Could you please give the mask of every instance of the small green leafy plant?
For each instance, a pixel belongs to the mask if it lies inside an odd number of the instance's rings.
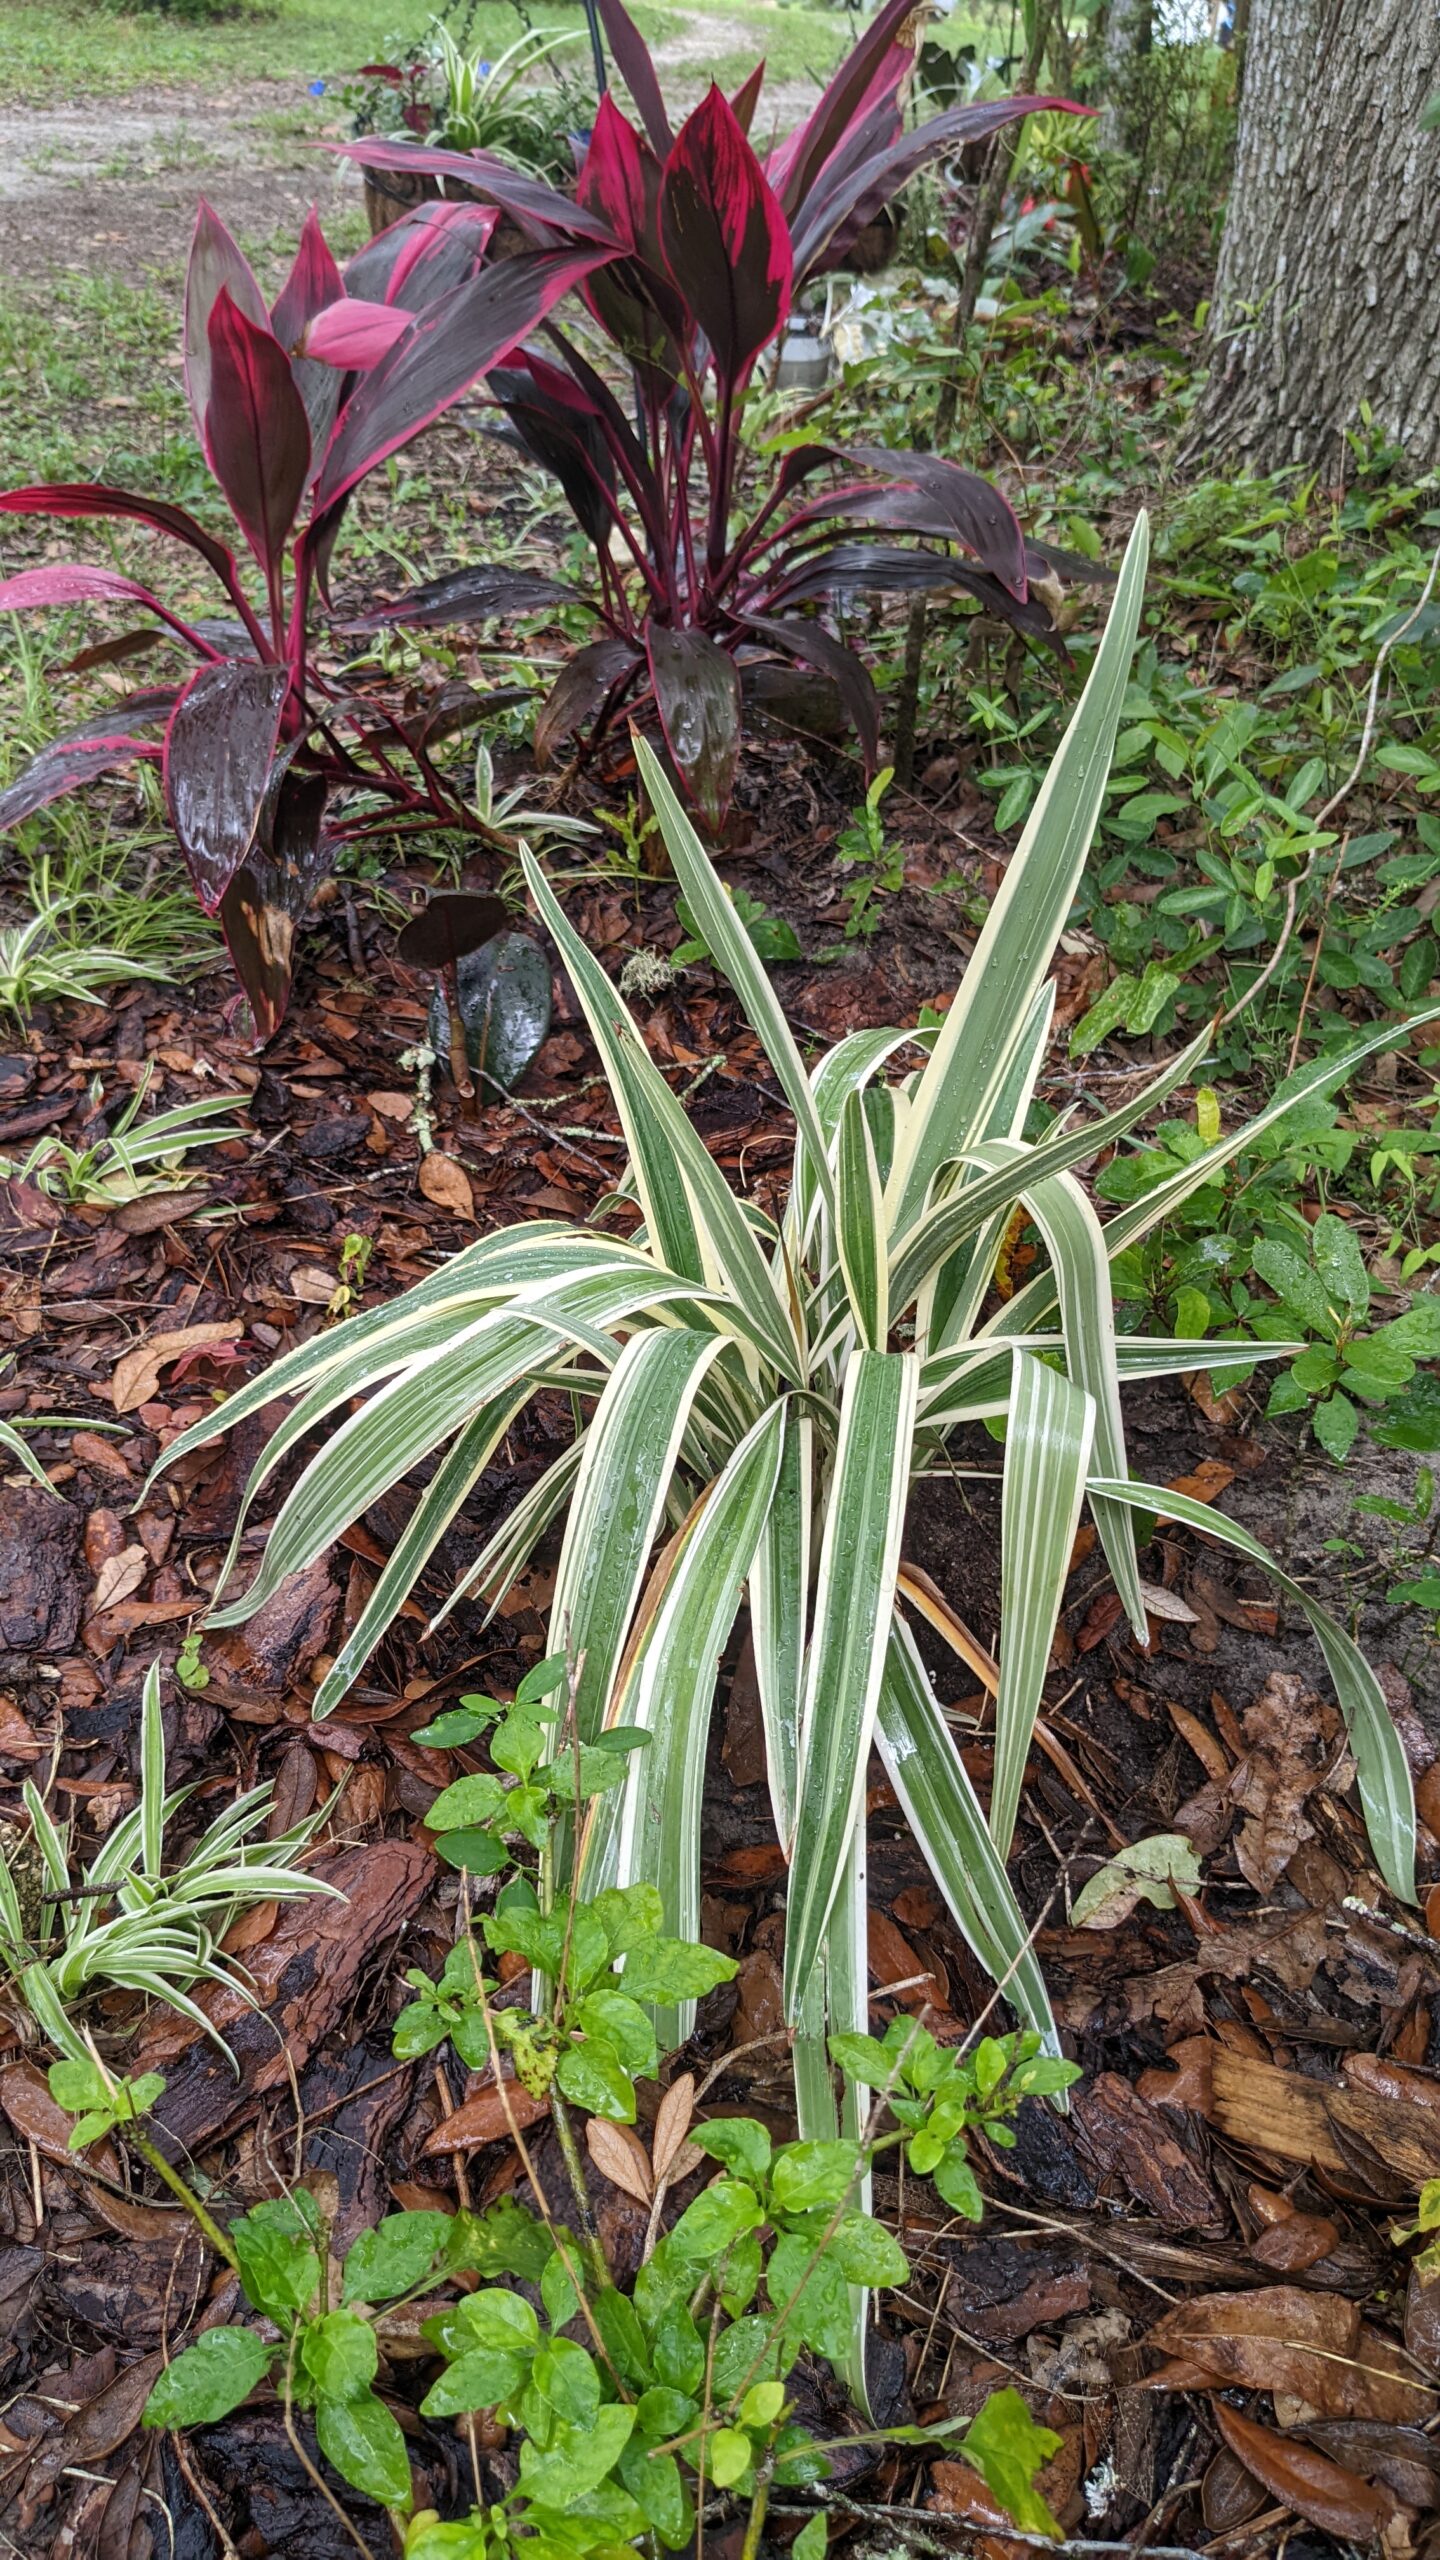
[[[940,2046],[917,2019],[899,2017],[882,2038],[836,2037],[831,2057],[875,2102],[853,2138],[776,2144],[758,2120],[728,2116],[696,2122],[689,2082],[670,2092],[669,2166],[684,2181],[708,2160],[715,2173],[661,2235],[658,2203],[634,2286],[621,2289],[605,2254],[565,2099],[610,2122],[634,2120],[634,2079],[655,2072],[658,2047],[643,2002],[700,1994],[735,1967],[702,1945],[656,1938],[656,1897],[640,1886],[590,1905],[560,1902],[546,1915],[511,1898],[484,1924],[489,1945],[529,1955],[555,1996],[542,2015],[497,2009],[468,1941],[472,1989],[492,2055],[502,2027],[525,2083],[548,2088],[577,2205],[578,2233],[551,2212],[524,2152],[540,2214],[505,2196],[485,2212],[408,2209],[359,2234],[333,2277],[329,2230],[303,2186],[220,2225],[147,2135],[143,2121],[165,2090],[159,2074],[117,2078],[89,2051],[51,2066],[51,2094],[74,2118],[74,2150],[115,2133],[154,2167],[234,2273],[253,2317],[203,2329],[156,2380],[143,2415],[148,2426],[212,2425],[265,2386],[280,2399],[292,2444],[309,2467],[295,2418],[308,2413],[321,2454],[350,2486],[389,2509],[412,2560],[496,2560],[519,2543],[531,2560],[584,2560],[587,2553],[688,2545],[700,2502],[717,2491],[749,2508],[746,2549],[756,2550],[771,2488],[805,2491],[824,2480],[831,2448],[797,2421],[789,2380],[807,2350],[844,2369],[852,2339],[852,2295],[907,2281],[907,2254],[865,2200],[873,2160],[895,2146],[969,2219],[983,2209],[965,2144],[974,2129],[1002,2148],[1013,2139],[1008,2120],[1026,2097],[1057,2093],[1079,2074],[1041,2051],[1035,2034],[981,2040],[969,2054]],[[410,2302],[446,2296],[419,2329],[436,2368],[419,2408],[432,2421],[491,2413],[519,2439],[517,2478],[507,2497],[450,2524],[414,2505],[406,2437],[380,2382],[386,2327]],[[1023,2531],[1059,2533],[1033,2479],[1059,2442],[1006,2390],[969,2421],[882,2430],[871,2442],[949,2443],[979,2472]],[[612,2061],[598,2082],[571,2072],[572,2058],[605,2046]],[[417,2002],[397,2021],[397,2051],[432,2050],[436,2036],[413,2040]],[[801,2536],[806,2554],[823,2553],[826,2520],[817,2512]],[[604,1987],[617,1961],[628,1990]],[[629,2083],[621,2105],[610,2072]]]
[[[863,801],[836,838],[836,859],[843,867],[859,874],[848,895],[844,929],[846,940],[873,936],[881,920],[884,898],[903,887],[904,853],[887,838],[882,807],[894,778],[894,767],[881,767],[870,784]]]
[[[1313,1339],[1271,1388],[1267,1410],[1272,1414],[1307,1410],[1316,1438],[1332,1458],[1342,1461],[1349,1455],[1361,1426],[1361,1409],[1382,1410],[1405,1393],[1421,1364],[1440,1358],[1440,1294],[1418,1296],[1403,1314],[1370,1328],[1371,1282],[1358,1241],[1345,1219],[1326,1213],[1315,1220],[1308,1257],[1282,1238],[1261,1238],[1253,1249],[1252,1268]]]
[[[94,2059],[75,2018],[80,2005],[100,1992],[126,1988],[164,2002],[189,2018],[226,2051],[218,2032],[190,1995],[199,1983],[214,1983],[249,1996],[243,1970],[220,1952],[219,1942],[238,1914],[261,1903],[335,1891],[290,1862],[325,1818],[321,1811],[274,1839],[257,1838],[269,1814],[274,1790],[267,1784],[236,1797],[174,1866],[164,1865],[165,1831],[194,1788],[167,1792],[158,1664],[145,1678],[141,1719],[140,1801],[110,1831],[81,1879],[72,1873],[70,1826],[55,1824],[35,1783],[27,1780],[21,1794],[36,1857],[33,1878],[22,1862],[0,1858],[0,1974],[41,2033],[77,2064]]]
[[[792,925],[766,908],[763,901],[742,889],[730,890],[731,903],[760,960],[766,967],[803,959],[802,946]],[[715,958],[689,903],[682,897],[677,900],[677,916],[686,937],[669,956],[674,967],[685,967],[699,960]]]
[[[195,1098],[141,1121],[140,1114],[154,1072],[149,1067],[107,1134],[90,1146],[72,1147],[51,1132],[40,1138],[23,1159],[0,1158],[0,1179],[17,1179],[69,1204],[115,1206],[173,1186],[186,1170],[185,1158],[196,1149],[251,1135],[241,1123],[224,1123],[219,1116],[233,1111],[238,1097],[230,1093]],[[90,1087],[91,1106],[98,1109],[103,1096],[98,1077]]]

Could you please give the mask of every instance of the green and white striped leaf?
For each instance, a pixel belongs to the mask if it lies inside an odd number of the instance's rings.
[[[442,1458],[400,1534],[356,1622],[316,1692],[311,1714],[318,1721],[329,1715],[348,1690],[393,1621],[505,1435],[529,1399],[532,1389],[528,1377],[518,1395],[512,1392],[495,1399],[474,1416]]]
[[[919,1420],[928,1430],[949,1429],[962,1422],[1001,1415],[1008,1407],[1012,1374],[1008,1354],[1015,1347],[1037,1355],[1065,1349],[1062,1335],[1034,1333],[998,1352],[985,1342],[933,1357],[922,1369]],[[1177,1374],[1248,1371],[1264,1360],[1294,1358],[1305,1345],[1295,1342],[1204,1339],[1181,1341],[1166,1337],[1119,1335],[1115,1345],[1119,1383]]]
[[[615,1700],[614,1720],[642,1727],[653,1736],[649,1747],[632,1754],[625,1789],[598,1801],[583,1855],[581,1882],[588,1896],[612,1883],[652,1882],[663,1896],[668,1929],[684,1938],[700,1936],[699,1866],[706,1745],[718,1666],[775,1491],[783,1439],[784,1405],[776,1402],[739,1445],[688,1529],[628,1684]],[[683,2041],[693,2025],[693,2003],[657,2014],[657,2033],[668,2043]]]
[[[1397,1049],[1411,1030],[1440,1018],[1440,1004],[1434,1004],[1400,1020],[1391,1020],[1339,1051],[1327,1053],[1289,1077],[1262,1111],[1211,1146],[1104,1225],[1106,1251],[1111,1259],[1162,1221],[1255,1139],[1282,1120],[1299,1103],[1333,1092],[1368,1055]],[[981,1330],[993,1335],[1032,1331],[1057,1300],[1053,1276],[1047,1271],[1028,1284]]]
[[[1045,2051],[1058,2057],[1061,2047],[1042,1974],[1027,1928],[972,1785],[934,1695],[911,1631],[897,1615],[892,1624],[876,1728],[876,1741],[885,1769],[940,1891],[973,1953],[1025,2024],[1041,2036]]]
[[[1071,905],[1100,812],[1141,612],[1148,547],[1148,520],[1142,512],[1131,536],[1107,621],[1083,694],[1053,759],[916,1093],[911,1118],[900,1140],[887,1191],[891,1227],[903,1230],[921,1215],[935,1173],[986,1129],[1015,1054],[1025,1043],[1030,1016]]]
[[[141,1868],[146,1880],[156,1881],[161,1877],[163,1833],[167,1810],[165,1788],[165,1755],[158,1661],[152,1661],[145,1676],[142,1692],[141,1738],[141,1775],[139,1807]]]
[[[1128,1474],[1109,1265],[1100,1221],[1076,1179],[1067,1173],[1026,1187],[1023,1198],[1042,1236],[1059,1284],[1061,1326],[1068,1377],[1094,1399],[1094,1442],[1096,1471],[1112,1477]],[[1092,1496],[1092,1514],[1129,1621],[1141,1643],[1149,1641],[1135,1549],[1133,1525],[1128,1510]]]
[[[1023,1157],[1013,1157],[937,1202],[891,1249],[891,1300],[898,1313],[908,1307],[958,1243],[970,1236],[993,1214],[1009,1216],[1020,1196],[1023,1180],[1043,1180],[1099,1155],[1188,1081],[1206,1054],[1211,1035],[1208,1028],[1167,1066],[1162,1075],[1131,1101],[1099,1119],[1071,1127],[1025,1148]],[[931,1347],[937,1353],[944,1345],[937,1339]]]
[[[857,1336],[863,1348],[882,1352],[889,1332],[888,1270],[881,1185],[863,1095],[857,1092],[848,1097],[840,1123],[836,1185],[836,1240]]]
[[[1002,1579],[1000,1681],[995,1710],[995,1758],[989,1828],[1002,1859],[1010,1848],[1025,1766],[1039,1709],[1085,1490],[1095,1424],[1095,1405],[1090,1395],[1045,1364],[1017,1350],[1006,1433],[1001,1536]]]
[[[538,1543],[567,1504],[583,1457],[587,1433],[583,1432],[514,1503],[425,1629],[427,1640],[473,1590],[494,1587],[496,1596],[484,1624],[488,1627],[511,1585],[524,1569]]]
[[[739,999],[795,1116],[798,1146],[804,1149],[822,1194],[830,1195],[831,1181],[825,1138],[804,1066],[780,1004],[751,939],[648,741],[636,731],[631,734],[641,779],[664,838],[678,880],[705,944]]]
[[[517,1292],[513,1312],[494,1311],[412,1365],[378,1391],[338,1429],[302,1474],[276,1517],[258,1575],[243,1596],[211,1615],[210,1624],[223,1627],[244,1622],[290,1573],[304,1569],[385,1491],[464,1424],[478,1408],[501,1396],[552,1355],[554,1329],[582,1330],[596,1340],[628,1317],[678,1299],[693,1304],[693,1283],[663,1278],[639,1261],[628,1269],[590,1272],[549,1295]]]
[[[752,1564],[750,1587],[752,1641],[766,1743],[767,1773],[777,1836],[788,1858],[791,1854],[798,1804],[798,1765],[811,1542],[811,1501],[815,1425],[794,1399],[785,1408],[784,1439],[775,1493]]]
[[[649,1055],[621,998],[568,922],[535,859],[526,852],[521,861],[537,909],[551,931],[584,1010],[621,1116],[652,1247],[669,1268],[698,1281],[722,1277],[782,1376],[795,1376],[803,1366],[800,1350],[754,1234],[735,1197]]]
[[[625,1346],[593,1413],[575,1486],[558,1571],[551,1618],[551,1649],[564,1649],[579,1665],[574,1707],[582,1741],[591,1741],[601,1726],[697,1390],[723,1346],[716,1336],[676,1329],[634,1335]]]
[[[860,1804],[892,1613],[909,1477],[919,1365],[913,1355],[857,1350],[848,1363],[842,1398],[839,1437],[826,1507],[802,1717],[797,1821],[788,1900],[785,1963],[786,2013],[795,2018],[802,1987],[818,1960]]]
[[[1377,1676],[1341,1625],[1279,1566],[1263,1545],[1241,1526],[1209,1506],[1163,1488],[1129,1481],[1095,1480],[1089,1492],[1160,1517],[1187,1524],[1241,1554],[1262,1568],[1302,1611],[1324,1655],[1346,1723],[1371,1845],[1382,1876],[1398,1898],[1414,1904],[1415,1813],[1413,1791],[1407,1761]]]

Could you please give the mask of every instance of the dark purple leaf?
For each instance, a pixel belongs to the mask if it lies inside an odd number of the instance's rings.
[[[478,948],[504,929],[508,916],[503,901],[495,897],[464,891],[443,891],[435,894],[400,930],[395,943],[396,955],[405,965],[426,970],[438,970],[456,965],[461,957]]]
[[[766,597],[770,607],[832,595],[842,596],[869,591],[917,594],[967,583],[965,563],[930,551],[859,542],[836,544],[777,565],[776,581]]]
[[[63,563],[32,568],[0,582],[0,610],[52,609],[82,602],[134,601],[162,614],[166,610],[149,590],[119,573],[83,563]]]
[[[661,164],[620,111],[608,91],[600,99],[586,152],[576,179],[576,202],[601,217],[615,238],[631,250],[643,251],[650,236],[652,208],[657,199]]]
[[[165,726],[184,687],[174,684],[137,690],[65,731],[52,744],[62,746],[112,737],[119,732],[139,733]]]
[[[286,354],[271,333],[248,320],[223,286],[210,313],[211,391],[206,416],[207,449],[218,481],[268,580],[275,577],[310,474],[311,448],[307,415]]]
[[[879,759],[879,702],[869,671],[852,651],[814,621],[745,614],[742,625],[791,658],[801,661],[825,676],[835,687],[860,744],[867,778],[872,775]]]
[[[1053,571],[1074,583],[1110,587],[1116,583],[1116,573],[1101,562],[1062,547],[1026,536],[1027,574],[1032,578]]]
[[[740,683],[734,660],[705,633],[692,627],[675,630],[651,624],[648,633],[648,659],[658,712],[673,762],[709,825],[717,828],[723,820],[732,793],[740,743]]]
[[[221,922],[235,970],[248,999],[258,1048],[273,1037],[283,1021],[292,985],[295,932],[330,858],[322,827],[328,788],[324,777],[286,771],[270,795],[253,848],[229,884],[220,907]]]
[[[638,111],[653,148],[661,157],[670,150],[673,136],[652,55],[621,0],[598,0],[600,18],[616,65]]]
[[[428,201],[412,209],[374,238],[345,266],[343,281],[345,293],[364,300],[401,300],[394,290],[398,274],[404,290],[403,307],[415,310],[474,273],[497,218],[495,209],[461,202]]]
[[[877,101],[893,93],[907,69],[913,65],[913,54],[894,40],[913,13],[913,0],[888,0],[834,74],[817,105],[794,132],[776,146],[767,163],[767,173],[791,216],[801,207],[828,160]]]
[[[526,614],[584,601],[576,589],[533,573],[476,566],[451,572],[405,591],[391,603],[370,607],[363,613],[338,619],[336,628],[349,633],[375,632],[397,625],[435,629],[457,623],[482,623],[503,616]]]
[[[962,542],[1022,603],[1026,592],[1024,538],[1016,516],[992,483],[938,456],[860,444],[850,449],[848,457],[892,482],[918,490],[930,504],[949,538]]]
[[[612,249],[616,244],[603,219],[542,182],[519,171],[493,153],[478,151],[471,153],[369,137],[329,147],[369,168],[458,178],[473,189],[476,198],[499,206],[544,248],[584,239]]]
[[[536,764],[543,770],[552,760],[557,749],[609,705],[612,709],[644,663],[637,647],[609,635],[582,648],[562,671],[537,717],[533,741]]]
[[[80,519],[89,517],[128,519],[143,523],[155,531],[186,543],[203,558],[234,597],[237,577],[235,556],[185,511],[168,503],[147,499],[104,484],[55,484],[18,488],[0,494],[0,513]]]
[[[483,271],[427,308],[390,356],[363,379],[341,415],[317,480],[315,516],[328,512],[369,471],[440,415],[476,378],[505,357],[558,299],[605,255],[604,251],[577,248],[524,253]]]
[[[742,696],[747,716],[759,715],[800,736],[814,740],[839,741],[853,735],[853,723],[834,681],[795,663],[786,664],[774,659],[752,659],[740,661]]]
[[[482,692],[456,678],[439,685],[426,701],[420,717],[406,721],[406,734],[416,748],[424,750],[517,703],[534,702],[533,688],[522,685],[492,685]]]
[[[522,355],[517,367],[494,367],[488,378],[489,389],[506,414],[523,449],[557,480],[580,526],[598,550],[606,548],[615,518],[615,466],[606,433],[594,406],[563,373],[533,356]]]
[[[232,302],[256,328],[269,331],[269,313],[254,274],[228,229],[202,197],[199,205],[187,271],[185,296],[184,367],[187,394],[202,447],[206,450],[206,415],[210,399],[212,355],[209,330],[211,314],[222,290],[228,291]]]
[[[285,667],[227,662],[201,669],[186,686],[175,707],[165,739],[164,780],[170,814],[201,906],[213,916],[254,841],[270,786],[289,683]]]
[[[87,672],[99,667],[125,662],[131,658],[149,654],[167,642],[167,632],[147,626],[137,628],[83,648],[70,660],[63,662],[62,672]]]
[[[707,339],[722,387],[732,390],[757,355],[777,335],[789,312],[792,271],[790,237],[781,209],[723,93],[715,85],[686,122],[663,168],[660,199],[660,233],[667,267],[690,312]]]
[[[765,64],[763,60],[756,65],[730,101],[733,114],[743,133],[749,138],[755,113],[763,87]]]
[[[657,397],[664,398],[682,370],[678,349],[693,334],[686,306],[666,275],[660,237],[661,162],[620,113],[608,93],[601,100],[586,155],[577,178],[577,201],[602,217],[633,254],[597,271],[585,284],[584,299],[630,363],[661,378],[653,386]]]
[[[796,211],[793,228],[794,272],[797,283],[821,267],[837,234],[856,211],[871,213],[897,193],[919,169],[945,150],[980,139],[1029,114],[1050,109],[1070,109],[1071,102],[1051,96],[1022,96],[952,108],[899,138],[888,140],[858,163],[849,160],[839,172],[826,168]]]
[[[126,732],[122,719],[112,714],[108,736],[54,741],[29,762],[0,795],[0,832],[6,831],[50,803],[104,773],[154,751],[143,739]]]

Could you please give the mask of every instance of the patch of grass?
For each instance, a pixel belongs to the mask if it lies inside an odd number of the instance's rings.
[[[104,7],[58,9],[47,0],[4,0],[0,8],[0,80],[12,102],[42,104],[64,98],[99,98],[200,86],[219,101],[228,87],[252,81],[336,79],[373,55],[397,33],[422,32],[432,12],[416,0],[277,0],[273,7],[241,8],[206,19],[179,18],[160,8],[129,13]],[[741,76],[765,53],[773,80],[796,81],[828,72],[850,36],[851,22],[845,10],[758,7],[753,0],[724,0],[712,11],[638,7],[635,14],[650,43],[663,46],[694,19],[712,15],[719,21],[715,52],[692,56],[693,81]],[[474,17],[471,43],[500,50],[516,33],[516,13],[502,0],[483,0]],[[547,0],[537,15],[545,26],[584,28],[583,15],[566,0]],[[322,101],[314,112],[317,133],[324,119]],[[744,41],[730,39],[731,28],[744,29]]]

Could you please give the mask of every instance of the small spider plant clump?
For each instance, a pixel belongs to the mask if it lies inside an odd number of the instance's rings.
[[[192,1178],[186,1158],[192,1151],[253,1135],[242,1122],[221,1122],[218,1116],[243,1103],[245,1097],[229,1092],[192,1098],[141,1121],[139,1116],[153,1080],[153,1067],[149,1067],[110,1129],[92,1145],[72,1147],[51,1132],[41,1136],[23,1159],[0,1156],[0,1178],[21,1180],[70,1205],[118,1206]],[[104,1096],[98,1076],[90,1085],[90,1101],[97,1110]]]
[[[191,1995],[206,1982],[252,1998],[243,1970],[223,1954],[220,1943],[239,1914],[263,1902],[337,1891],[289,1861],[309,1843],[324,1816],[323,1808],[273,1841],[255,1836],[269,1814],[274,1788],[264,1784],[237,1797],[168,1873],[163,1865],[164,1836],[173,1816],[196,1790],[191,1786],[167,1793],[158,1664],[151,1664],[142,1692],[140,1801],[113,1829],[81,1877],[73,1872],[71,1825],[56,1825],[32,1781],[22,1791],[28,1828],[8,1824],[0,1836],[0,1959],[12,2009],[18,2004],[42,2036],[76,2061],[94,2058],[76,2017],[86,2000],[103,1991],[130,1990],[164,2003],[191,2020],[228,2053],[222,2037]]]

